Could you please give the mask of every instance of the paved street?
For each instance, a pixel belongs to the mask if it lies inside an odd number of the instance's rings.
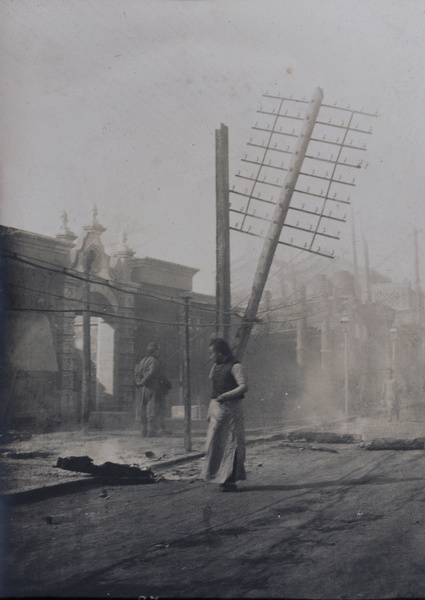
[[[424,597],[423,557],[425,550],[424,481],[425,451],[369,451],[361,444],[318,444],[277,440],[253,442],[247,449],[248,481],[241,483],[239,493],[226,494],[200,480],[201,459],[164,466],[155,485],[103,486],[32,502],[22,502],[8,507],[7,560],[8,586],[2,592],[13,595],[126,597],[153,596],[161,597],[397,598]],[[421,437],[425,423],[417,419],[394,424],[362,421],[352,422],[349,429],[363,429],[365,441],[379,435]]]

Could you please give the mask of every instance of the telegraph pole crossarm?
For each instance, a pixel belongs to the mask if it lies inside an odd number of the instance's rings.
[[[239,340],[236,352],[239,359],[243,357],[254,322],[274,256],[297,181],[320,108],[323,97],[323,93],[320,88],[316,88],[306,115],[300,135],[287,172],[273,216],[256,271],[250,299],[243,318],[243,323],[236,334]]]

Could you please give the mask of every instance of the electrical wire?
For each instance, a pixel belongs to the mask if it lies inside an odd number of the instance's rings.
[[[184,307],[184,301],[173,297],[166,297],[146,292],[141,291],[137,285],[130,282],[121,287],[113,281],[91,275],[89,277],[73,269],[66,267],[59,267],[53,263],[40,260],[39,263],[33,261],[30,257],[17,253],[13,253],[5,252],[4,254],[9,258],[16,260],[24,264],[51,272],[70,277],[88,283],[102,285],[108,288],[122,293],[151,298],[157,300],[174,303]]]

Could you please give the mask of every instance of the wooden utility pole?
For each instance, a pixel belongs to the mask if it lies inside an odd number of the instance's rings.
[[[324,373],[328,373],[330,369],[330,357],[331,353],[330,338],[330,328],[329,317],[331,309],[329,303],[326,274],[318,274],[317,279],[320,285],[319,292],[321,297],[320,306],[320,310],[323,311],[324,316],[322,321],[320,330],[321,334],[321,368]]]
[[[417,391],[418,395],[422,395],[422,367],[423,369],[422,360],[422,303],[420,283],[419,264],[418,232],[418,231],[415,227],[414,232],[415,263],[415,288],[416,292],[415,313],[415,323],[417,346],[416,359]]]
[[[89,421],[90,411],[90,396],[91,374],[91,347],[90,324],[90,283],[89,279],[91,266],[95,258],[94,252],[88,251],[85,256],[84,270],[85,278],[83,292],[85,305],[82,318],[83,336],[82,374],[82,387],[81,410],[81,425],[83,430],[87,430]]]
[[[420,285],[419,262],[418,235],[418,231],[415,227],[414,232],[414,237],[415,259],[415,289],[416,293],[415,314],[415,325],[419,330],[421,321],[420,317],[421,307],[421,294]]]
[[[190,374],[190,327],[189,323],[190,317],[190,296],[187,296],[183,299],[185,300],[184,309],[184,344],[183,351],[184,397],[185,430],[184,441],[185,450],[189,452],[191,451],[191,397]]]
[[[297,321],[297,327],[296,325],[297,335],[297,342],[296,349],[297,363],[300,367],[304,367],[306,363],[307,327],[306,302],[306,289],[305,285],[302,285],[299,290],[298,299],[300,303],[300,317]]]
[[[372,302],[371,279],[369,261],[368,249],[368,245],[364,235],[363,235],[364,257],[365,262],[366,282],[367,298],[367,302],[370,303]]]
[[[254,322],[278,243],[296,184],[323,98],[323,93],[320,88],[316,88],[303,124],[301,132],[283,185],[280,194],[263,248],[254,278],[251,296],[243,318],[243,323],[236,334],[239,339],[236,355],[242,360]]]
[[[230,252],[229,219],[229,169],[228,146],[228,127],[222,124],[220,129],[215,131],[216,139],[216,310],[217,318],[216,331],[218,336],[229,342],[230,310],[231,306],[230,279]]]
[[[354,282],[355,298],[357,303],[361,304],[361,290],[360,286],[358,265],[356,243],[355,225],[354,216],[352,212],[352,217],[351,221],[352,227],[352,237],[353,255],[354,277]]]

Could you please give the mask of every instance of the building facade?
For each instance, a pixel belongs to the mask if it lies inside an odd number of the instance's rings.
[[[191,293],[193,319],[201,333],[197,338],[204,340],[215,330],[210,324],[214,308],[214,298],[193,293],[191,284],[198,269],[148,257],[139,259],[128,246],[125,235],[117,252],[111,257],[106,252],[101,238],[105,229],[94,215],[92,224],[85,227],[77,247],[77,236],[67,228],[66,216],[60,233],[54,238],[5,227],[0,228],[3,292],[3,312],[4,330],[2,382],[3,396],[3,423],[14,425],[34,425],[46,429],[77,424],[81,419],[82,404],[84,333],[84,314],[89,315],[90,363],[89,409],[91,422],[102,421],[102,415],[122,413],[132,420],[135,392],[133,377],[135,365],[144,356],[148,342],[155,341],[159,344],[166,371],[173,384],[168,401],[170,414],[172,405],[182,403],[181,347],[184,297]]]

